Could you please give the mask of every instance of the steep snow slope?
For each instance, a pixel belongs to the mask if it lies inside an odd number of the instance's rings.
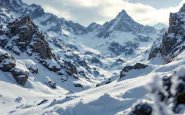
[[[8,0],[0,3],[4,5],[1,8],[1,15],[3,20],[1,24],[0,39],[0,55],[0,70],[0,114],[24,115],[26,114],[37,115],[39,114],[58,115],[62,114],[67,115],[85,115],[89,114],[118,115],[125,115],[129,112],[143,112],[149,112],[148,108],[152,109],[153,114],[165,115],[169,115],[159,110],[162,103],[172,113],[184,114],[184,95],[181,88],[177,92],[180,96],[176,95],[175,89],[181,82],[172,82],[172,95],[164,97],[167,103],[161,101],[155,98],[159,93],[161,89],[164,94],[171,91],[171,87],[166,89],[166,86],[161,85],[163,77],[172,75],[177,72],[180,79],[183,79],[184,73],[179,70],[184,70],[184,50],[177,54],[175,59],[167,63],[168,60],[164,60],[165,58],[157,55],[154,59],[148,60],[148,56],[151,51],[157,47],[161,48],[164,38],[166,30],[161,30],[159,36],[154,28],[141,25],[136,22],[123,10],[116,18],[111,21],[106,23],[103,26],[93,23],[86,28],[80,25],[64,19],[60,19],[53,15],[45,13],[41,7],[34,4],[29,6],[20,1]],[[24,74],[29,72],[29,76],[25,84],[19,85],[20,82],[15,79],[17,70],[22,75],[17,78],[22,79]],[[136,107],[131,107],[135,102],[140,103],[140,99],[150,102],[147,107]],[[171,18],[182,20],[184,10],[183,6],[176,18]],[[56,89],[51,86],[48,81],[57,82]],[[177,21],[173,19],[169,29],[173,30],[173,22]],[[183,28],[178,28],[179,24],[176,25],[180,33]],[[26,16],[20,16],[30,14],[31,19]],[[158,39],[151,45],[154,40],[158,35]],[[149,92],[145,87],[149,85]],[[159,76],[156,84],[156,75]],[[174,108],[167,107],[172,104]],[[37,49],[35,53],[33,48]],[[157,87],[157,90],[151,91]],[[37,45],[41,42],[44,44]],[[35,39],[35,31],[37,34]],[[6,66],[10,64],[12,67]],[[146,67],[142,67],[144,63]],[[154,107],[150,103],[154,103]],[[5,27],[8,23],[8,28]],[[26,25],[24,20],[26,18]],[[6,51],[9,55],[5,54]],[[151,85],[151,82],[155,82]],[[33,72],[38,70],[38,72]],[[173,80],[178,81],[178,79]]]
[[[123,10],[123,11],[118,14],[117,17],[109,22],[107,22],[93,31],[88,33],[89,34],[81,35],[79,38],[80,43],[87,46],[97,50],[107,55],[119,56],[123,58],[130,58],[128,57],[134,58],[141,54],[142,50],[149,46],[154,40],[157,36],[157,32],[158,31],[153,28],[148,26],[144,26],[136,22]]]
[[[136,77],[138,73],[137,71],[133,71],[134,75],[136,78],[120,81],[121,82],[116,81],[107,85],[101,86],[97,88],[90,89],[79,93],[71,94],[59,97],[55,97],[55,96],[46,98],[49,100],[47,103],[37,107],[37,104],[33,105],[33,107],[26,109],[22,109],[12,113],[13,115],[30,114],[59,114],[74,115],[99,114],[106,115],[121,114],[125,115],[127,111],[133,103],[135,103],[139,99],[143,99],[147,100],[150,98],[147,95],[148,92],[143,86],[148,84],[149,83],[153,80],[153,76],[156,74],[161,77],[170,74],[174,70],[185,63],[185,61],[180,60],[182,61],[176,61],[172,63],[165,65],[161,66],[157,65],[158,66],[153,66],[153,71],[148,74],[139,76],[140,77]],[[130,75],[125,76],[130,78]]]

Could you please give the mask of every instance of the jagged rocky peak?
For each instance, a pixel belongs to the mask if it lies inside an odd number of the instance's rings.
[[[35,4],[31,4],[30,7],[32,7],[36,10],[33,10],[33,11],[30,16],[31,16],[32,19],[35,19],[40,17],[44,15],[44,9],[40,6]]]
[[[185,9],[185,3],[180,10],[176,13],[170,13],[169,25],[168,32],[163,36],[161,46],[154,48],[153,49],[150,54],[149,59],[156,57],[156,56],[158,53],[164,56],[176,57],[174,56],[176,56],[183,51],[185,46],[183,44],[185,41],[185,32],[184,34],[185,28]]]
[[[185,21],[184,19],[185,15],[185,5],[183,5],[183,6],[179,11],[178,13],[172,13],[170,14],[169,25],[168,32],[164,38],[163,37],[162,46],[162,55],[167,55],[171,52],[174,52],[175,48],[176,47],[181,44],[181,43],[185,41],[184,40],[185,34],[184,35],[185,27],[184,29]]]
[[[94,22],[90,24],[89,25],[87,28],[88,31],[90,32],[94,30],[98,30],[101,26],[101,25]]]
[[[174,33],[181,34],[179,32],[181,31],[179,30],[185,29],[184,27],[183,29],[183,25],[185,24],[184,16],[185,18],[185,4],[184,4],[179,11],[180,12],[174,13],[170,13],[169,26],[168,33]]]
[[[70,32],[77,35],[84,34],[86,34],[88,32],[86,28],[86,27],[83,26],[78,23],[75,23],[71,21],[68,21],[63,18],[61,18],[60,21],[62,25],[62,27],[63,27]]]
[[[8,37],[19,36],[15,39],[14,39],[16,46],[23,52],[32,49],[32,52],[36,52],[39,53],[40,57],[43,59],[52,59],[53,57],[52,52],[51,54],[51,49],[48,44],[46,40],[45,41],[45,36],[40,32],[38,28],[31,20],[29,16],[23,16],[8,24],[7,26],[11,34],[9,34],[10,36]],[[29,51],[30,56],[32,53]],[[10,47],[12,46],[7,46]]]
[[[129,19],[131,19],[132,21],[132,19],[127,13],[125,10],[122,10],[117,16],[116,18]]]
[[[20,8],[22,4],[25,4],[20,0],[1,0],[0,3],[1,7],[2,7],[13,10],[18,10],[14,8],[17,8],[15,7]]]
[[[185,14],[185,2],[179,11],[180,12],[184,12]]]
[[[154,28],[149,26],[145,26],[140,24],[136,22],[127,14],[125,10],[122,10],[117,16],[117,17],[109,22],[107,22],[104,24],[103,25],[100,29],[100,31],[97,35],[97,37],[102,37],[106,38],[110,36],[112,32],[116,31],[127,32],[131,32],[135,34],[138,33],[149,34],[153,34],[157,32],[158,31]]]

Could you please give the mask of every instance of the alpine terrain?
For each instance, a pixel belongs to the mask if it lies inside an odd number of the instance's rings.
[[[72,21],[67,20],[50,13],[46,13],[41,6],[34,4],[29,5],[20,0],[0,0],[0,115],[176,115],[185,115],[185,22],[185,3],[177,13],[171,13],[169,17],[169,27],[158,23],[155,27],[143,25],[137,22],[124,10],[123,10],[113,19],[101,25],[94,22],[86,27]]]

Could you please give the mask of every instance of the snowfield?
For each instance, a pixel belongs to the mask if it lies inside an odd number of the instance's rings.
[[[116,80],[109,84],[79,92],[74,92],[70,93],[69,90],[59,87],[55,90],[50,89],[44,84],[39,83],[42,80],[36,81],[43,78],[40,76],[34,77],[30,77],[28,82],[25,87],[19,86],[13,80],[10,75],[1,72],[0,90],[1,92],[1,114],[23,115],[27,114],[34,115],[43,114],[54,115],[58,115],[62,114],[67,115],[84,115],[88,114],[92,115],[94,114],[111,115],[115,114],[120,115],[124,115],[129,110],[131,106],[140,99],[150,100],[148,92],[146,88],[151,81],[155,83],[152,77],[157,75],[162,77],[162,76],[170,74],[177,68],[181,68],[180,64],[181,65],[185,64],[185,61],[179,60],[181,61],[175,61],[166,65],[153,65],[151,69],[146,68],[144,74],[138,75],[138,70],[134,70],[122,79]],[[47,102],[38,106],[36,105],[44,99],[47,99]],[[148,64],[151,62],[147,62]]]
[[[124,10],[119,13],[116,18],[102,25],[93,23],[86,27],[74,22],[59,18],[53,14],[45,13],[43,9],[39,6],[34,4],[28,5],[19,0],[5,0],[0,8],[0,17],[3,21],[0,24],[0,115],[173,115],[175,111],[179,115],[185,115],[185,100],[184,102],[185,90],[184,86],[185,82],[185,56],[184,35],[182,36],[172,33],[168,33],[167,29],[157,30],[152,27],[142,25],[134,21]],[[169,39],[173,40],[174,37],[183,38],[175,41],[179,44],[173,47],[174,55],[161,56],[161,52],[168,52],[162,48]],[[164,44],[163,41],[165,37],[169,38]],[[154,52],[151,59],[149,57],[152,51]],[[174,19],[178,20],[180,18],[176,17]],[[6,27],[8,23],[11,27]],[[20,23],[22,27],[17,27]],[[185,13],[182,13],[180,19]],[[15,29],[21,30],[21,32]]]

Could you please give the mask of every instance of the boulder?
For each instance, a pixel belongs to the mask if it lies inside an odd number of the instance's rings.
[[[37,74],[38,72],[38,68],[35,66],[31,66],[27,68],[34,74]]]
[[[7,53],[1,53],[0,51],[0,69],[3,71],[7,72],[11,70],[11,69],[15,67],[16,63],[16,62],[13,56]]]
[[[24,71],[18,68],[13,68],[11,71],[11,72],[13,76],[17,82],[18,84],[25,85],[25,83],[26,83],[29,76],[29,72],[28,71]]]
[[[125,66],[121,72],[120,73],[120,78],[124,77],[126,74],[128,72],[134,69],[143,69],[147,67],[148,66],[140,63],[136,63],[134,66]]]
[[[130,112],[129,111],[128,115],[152,115],[153,108],[152,108],[150,104],[141,102],[141,103],[138,104],[134,106]]]

